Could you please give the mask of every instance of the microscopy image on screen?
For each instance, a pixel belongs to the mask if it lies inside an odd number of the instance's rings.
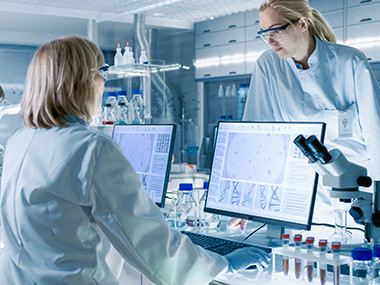
[[[289,145],[290,135],[286,134],[272,134],[250,133],[230,133],[226,145],[226,155],[222,177],[226,179],[237,179],[248,180],[263,183],[270,183],[281,184],[284,179]]]
[[[151,154],[153,151],[154,142],[155,134],[150,134],[128,133],[121,133],[120,136],[119,143],[123,150],[129,162],[131,162],[132,166],[136,172],[149,172],[151,165]]]

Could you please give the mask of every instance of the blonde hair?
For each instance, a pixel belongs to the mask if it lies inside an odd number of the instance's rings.
[[[319,12],[311,7],[308,0],[264,0],[260,7],[260,12],[270,7],[277,11],[279,15],[290,22],[291,21],[296,20],[302,17],[306,17],[309,23],[309,32],[314,35],[321,40],[332,42],[336,42],[336,38],[334,33],[329,24]]]
[[[91,41],[77,36],[68,36],[50,42],[42,46],[35,54],[29,66],[26,81],[26,85],[21,104],[21,110],[20,114],[25,126],[29,127],[42,128],[48,129],[54,126],[65,127],[69,115],[78,117],[88,122],[91,120],[92,114],[95,107],[97,92],[95,84],[95,77],[99,69],[104,63],[103,55],[100,49]]]

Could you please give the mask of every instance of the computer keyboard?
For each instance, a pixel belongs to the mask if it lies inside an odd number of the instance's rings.
[[[183,234],[187,235],[194,244],[202,247],[207,250],[217,253],[224,256],[225,255],[232,252],[237,249],[247,247],[253,247],[260,248],[270,254],[271,250],[267,248],[258,247],[252,245],[239,242],[211,236],[201,234],[187,231],[182,231]]]

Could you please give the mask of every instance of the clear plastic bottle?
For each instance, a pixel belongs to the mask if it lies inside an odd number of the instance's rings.
[[[123,60],[124,64],[131,64],[135,63],[135,61],[133,57],[132,47],[129,46],[129,41],[127,41],[125,48],[125,50],[123,56]]]
[[[339,242],[332,242],[331,247],[334,259],[339,259],[340,257],[340,253],[341,243]],[[333,267],[333,284],[335,285],[339,285],[340,283],[340,266],[338,265]]]
[[[305,243],[306,243],[307,251],[307,255],[313,256],[314,246],[314,237],[307,237]],[[312,282],[314,274],[313,275],[314,267],[314,262],[312,261],[307,260],[307,277],[309,282]]]
[[[102,114],[102,120],[103,124],[109,125],[110,124],[114,124],[116,120],[115,116],[116,114],[117,103],[116,96],[116,92],[108,92],[107,95],[107,100],[103,107]]]
[[[197,207],[197,203],[193,196],[193,187],[191,183],[179,183],[179,189],[178,198],[175,207],[175,215],[176,219],[175,224],[177,229],[187,230],[196,229]]]
[[[121,124],[128,124],[129,122],[129,104],[126,98],[126,92],[124,91],[118,91],[118,105],[116,115],[116,123]]]
[[[146,53],[145,46],[142,46],[141,54],[139,59],[139,63],[142,64],[148,64],[148,58]]]
[[[351,250],[351,255],[353,259],[352,271],[353,275],[353,284],[358,285],[370,285],[371,283],[371,270],[372,252],[370,248],[355,248]]]
[[[145,107],[144,102],[142,96],[142,91],[139,89],[135,89],[131,91],[133,96],[130,103],[131,111],[131,117],[130,119],[133,124],[144,124],[145,120]]]
[[[296,279],[300,279],[302,271],[301,272],[302,266],[302,260],[299,258],[295,258],[295,275]],[[301,249],[302,241],[302,235],[300,234],[296,234],[293,239],[294,241],[295,250],[298,251]]]
[[[231,95],[232,97],[236,97],[237,96],[237,92],[236,85],[234,84],[232,84],[231,91]]]
[[[219,226],[220,222],[220,216],[215,214],[207,213],[204,212],[204,209],[207,195],[208,183],[209,182],[204,182],[203,185],[203,189],[204,191],[199,201],[198,213],[199,217],[199,223],[202,230],[205,231],[214,230]]]
[[[372,284],[380,284],[380,245],[375,245],[373,248],[372,255],[373,253],[372,266]]]
[[[121,52],[121,49],[119,41],[117,44],[116,53],[114,57],[114,65],[116,66],[125,64],[124,63],[123,56]]]
[[[283,249],[287,250],[289,248],[290,236],[289,234],[282,234],[281,239],[282,237],[282,245]],[[288,275],[289,269],[289,256],[283,255],[283,269],[284,275]]]
[[[219,85],[218,93],[218,97],[224,97],[224,92],[222,84]]]
[[[325,263],[319,263],[319,269],[320,283],[321,285],[325,285],[326,284],[327,270],[327,264]],[[319,255],[320,257],[324,257],[326,256],[327,248],[327,240],[325,239],[320,239],[318,244],[319,248]]]

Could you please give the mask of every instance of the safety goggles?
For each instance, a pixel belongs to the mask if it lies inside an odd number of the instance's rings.
[[[99,68],[99,73],[102,77],[105,83],[107,81],[108,77],[108,75],[109,65],[105,63],[102,67]]]
[[[258,31],[257,33],[267,44],[269,39],[270,38],[275,41],[276,41],[282,38],[283,36],[282,32],[288,28],[291,25],[297,22],[300,18],[299,18],[281,26],[267,29]]]

